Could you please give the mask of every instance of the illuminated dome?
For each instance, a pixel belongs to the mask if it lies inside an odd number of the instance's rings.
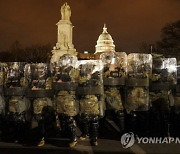
[[[95,46],[96,50],[95,53],[106,52],[115,52],[115,47],[114,42],[111,36],[107,31],[107,28],[105,24],[104,23],[103,31],[101,35],[99,37],[97,41],[97,45]]]

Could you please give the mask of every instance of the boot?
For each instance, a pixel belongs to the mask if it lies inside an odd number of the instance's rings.
[[[122,111],[117,111],[116,114],[117,125],[118,125],[120,132],[120,134],[123,134],[125,130],[124,117],[124,112]]]
[[[74,117],[70,117],[68,120],[68,126],[70,135],[71,141],[69,145],[70,148],[71,146],[71,148],[75,146],[76,146],[77,142],[76,131],[76,123],[74,119],[72,118]]]
[[[45,142],[44,137],[43,137],[40,142],[39,142],[37,146],[40,147],[44,146],[45,144]]]
[[[84,140],[90,139],[89,138],[89,122],[88,121],[84,121],[82,125],[82,134],[79,139],[83,141]]]
[[[97,140],[98,138],[98,132],[99,124],[98,117],[94,117],[92,121],[91,130],[91,142],[92,146],[97,146],[98,144]]]

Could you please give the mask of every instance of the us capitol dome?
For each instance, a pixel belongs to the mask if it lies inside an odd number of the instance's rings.
[[[107,28],[105,23],[103,29],[102,35],[101,33],[97,41],[97,45],[95,47],[95,55],[96,53],[109,52],[115,52],[115,47],[114,42],[111,36],[107,31]]]

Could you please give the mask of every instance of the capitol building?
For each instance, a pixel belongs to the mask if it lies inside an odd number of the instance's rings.
[[[70,20],[71,15],[71,11],[70,7],[66,2],[65,4],[61,6],[61,20],[56,24],[57,26],[57,42],[55,46],[53,47],[52,54],[51,62],[53,63],[58,61],[59,57],[60,57],[65,54],[69,54],[74,55],[78,57],[78,59],[98,59],[101,53],[108,52],[115,52],[115,47],[114,42],[111,35],[108,32],[106,24],[104,24],[103,30],[99,37],[98,38],[97,43],[95,46],[95,52],[93,53],[89,53],[86,51],[83,53],[78,53],[75,48],[73,42],[73,25]]]

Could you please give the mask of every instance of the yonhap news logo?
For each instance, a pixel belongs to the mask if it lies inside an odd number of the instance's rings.
[[[123,148],[128,148],[132,146],[133,146],[133,145],[135,142],[134,134],[131,132],[127,133],[126,133],[122,135],[121,139],[121,143]]]
[[[134,133],[130,132],[128,133],[126,133],[122,135],[121,140],[122,147],[126,149],[133,146],[136,140],[137,142],[137,144],[172,144],[170,143],[180,144],[180,138],[176,137],[139,137],[137,136],[135,137]]]

